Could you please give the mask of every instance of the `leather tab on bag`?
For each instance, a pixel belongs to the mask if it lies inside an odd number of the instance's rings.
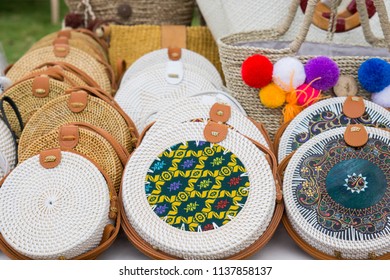
[[[79,91],[71,92],[68,101],[68,106],[71,111],[75,113],[78,113],[83,111],[87,105],[88,103],[88,93],[85,91],[81,90]]]
[[[362,97],[353,96],[349,96],[346,100],[343,105],[343,114],[350,118],[358,118],[364,115],[365,111],[365,104]]]
[[[77,145],[79,141],[79,129],[77,126],[73,125],[66,125],[59,128],[59,141],[60,147],[63,147],[72,149],[77,146]]]
[[[211,107],[210,112],[210,120],[214,121],[215,122],[220,122],[224,123],[228,121],[230,119],[231,113],[231,108],[229,105],[218,103],[216,103]]]
[[[33,80],[32,89],[32,94],[36,97],[40,98],[44,98],[48,96],[50,91],[50,86],[49,82],[50,78],[48,76],[44,75],[43,76],[39,76],[34,78]]]
[[[168,47],[168,56],[170,60],[175,61],[180,60],[181,58],[181,52],[182,54],[181,48],[174,47],[170,47],[169,49]]]
[[[60,37],[65,37],[69,39],[71,38],[71,29],[66,29],[62,30],[57,33],[57,37],[59,38]]]
[[[212,121],[209,121],[204,130],[204,136],[207,141],[211,143],[218,143],[222,141],[226,138],[228,131],[228,125],[216,123]]]
[[[360,124],[357,124],[353,125],[348,125],[344,134],[344,139],[347,145],[351,146],[356,148],[364,146],[368,141],[368,134],[364,126]]]
[[[51,150],[46,150],[41,152],[40,155],[40,165],[47,169],[51,169],[54,168],[60,164],[61,160],[61,150],[59,149],[49,149]]]
[[[162,25],[161,28],[161,48],[186,48],[186,26],[178,25]]]
[[[66,37],[56,37],[58,38],[54,39],[52,44],[54,45],[63,44],[68,45],[69,43],[69,39]]]
[[[65,57],[69,54],[70,49],[68,44],[56,44],[55,46],[54,44],[53,51],[55,56],[58,57],[64,58]]]

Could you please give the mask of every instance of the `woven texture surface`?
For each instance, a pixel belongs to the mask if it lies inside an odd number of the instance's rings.
[[[115,95],[115,100],[119,105],[130,117],[134,122],[138,131],[142,131],[149,123],[147,121],[150,116],[176,101],[184,97],[201,92],[215,90],[214,85],[202,75],[189,71],[184,72],[182,81],[178,84],[171,84],[167,82],[166,77],[167,76],[165,68],[154,68],[152,66],[139,74],[132,80],[121,87]]]
[[[174,145],[189,141],[204,141],[203,130],[206,124],[200,123],[185,123],[183,124],[176,124],[164,130],[160,130],[147,140],[143,141],[129,161],[125,169],[122,186],[122,199],[127,218],[133,227],[143,239],[157,249],[179,258],[192,259],[216,259],[225,258],[245,249],[260,237],[267,227],[272,217],[275,205],[275,185],[271,170],[265,157],[251,142],[241,135],[234,132],[229,132],[227,138],[218,144],[236,155],[246,168],[250,185],[250,191],[244,207],[240,211],[238,215],[225,225],[215,230],[199,232],[188,232],[172,227],[155,214],[148,202],[145,191],[145,177],[150,169],[153,162],[161,152]]]
[[[23,153],[26,148],[37,139],[48,133],[54,129],[71,122],[86,122],[105,130],[113,136],[126,150],[130,151],[132,146],[131,141],[131,137],[129,129],[124,119],[117,110],[106,102],[98,98],[92,96],[88,96],[88,103],[85,109],[79,113],[74,113],[70,111],[68,105],[69,95],[64,95],[53,100],[41,108],[30,120],[23,131],[19,144],[19,153]]]
[[[176,123],[184,123],[202,119],[205,123],[209,119],[211,107],[217,102],[224,103],[221,99],[214,98],[217,101],[209,103],[210,99],[204,96],[197,96],[193,97],[185,98],[174,103],[158,113],[155,124],[151,128],[146,135],[146,137],[153,136],[154,132],[165,127],[168,127]],[[229,119],[226,123],[235,131],[244,135],[269,148],[267,142],[262,134],[254,124],[253,122],[248,119],[233,107],[231,109],[231,115]]]
[[[345,97],[340,97],[336,98],[332,98],[321,101],[311,106],[303,111],[288,125],[280,140],[278,156],[279,162],[291,153],[298,149],[303,144],[315,136],[328,130],[352,124],[360,123],[366,126],[381,127],[390,127],[390,112],[375,103],[365,100],[366,113],[361,117],[357,119],[350,119],[343,114],[343,105],[346,99]]]
[[[0,179],[1,179],[10,171],[10,167],[8,161],[2,151],[0,151]]]
[[[123,169],[121,162],[112,145],[101,135],[91,130],[79,127],[79,137],[78,144],[72,149],[90,159],[101,167],[107,174],[110,178],[117,192],[119,191]],[[56,129],[39,138],[28,146],[23,152],[19,154],[19,163],[23,162],[31,157],[38,154],[42,151],[54,148],[60,148],[59,139],[59,130]]]
[[[125,26],[111,25],[111,37],[109,53],[110,62],[115,70],[115,66],[118,60],[124,59],[128,68],[130,66],[139,58],[153,51],[161,49],[161,27],[147,25],[143,26]],[[218,48],[209,30],[205,27],[187,27],[187,49],[188,49],[201,55],[208,59],[217,69],[222,76],[223,74],[220,59],[219,60]]]
[[[69,47],[71,52],[64,58],[56,57],[53,52],[53,47],[50,46],[37,49],[33,51],[29,52],[16,62],[6,75],[13,81],[18,81],[35,68],[46,62],[50,62],[63,61],[73,65],[81,69],[89,75],[97,82],[102,89],[108,92],[111,92],[111,85],[107,70],[105,65],[97,60],[91,55],[73,47]]]
[[[367,128],[370,141],[361,149],[357,149],[346,146],[343,137],[346,128],[338,128],[320,134],[304,144],[293,156],[285,172],[283,190],[287,216],[296,233],[306,242],[318,250],[331,256],[335,256],[335,252],[339,252],[343,259],[367,259],[371,253],[380,256],[389,252],[390,236],[388,213],[389,202],[388,167],[386,160],[389,156],[388,147],[390,140],[390,133],[380,129],[372,128]],[[323,161],[316,168],[311,164],[318,160]],[[353,184],[355,178],[359,178],[362,183],[357,185]],[[334,186],[338,186],[335,193]],[[312,181],[315,176],[316,180]]]
[[[195,0],[166,0],[162,1],[154,0],[113,0],[109,1],[99,0],[88,0],[89,3],[94,14],[98,19],[113,20],[129,25],[140,24],[154,24],[158,25],[165,24],[188,25],[191,23],[195,2]],[[84,13],[85,6],[82,5],[78,10],[78,6],[81,2],[81,0],[64,0],[71,12],[79,12]],[[129,17],[121,16],[117,9],[122,5],[126,5],[130,8],[131,12]]]
[[[0,133],[1,137],[0,146],[0,151],[3,155],[7,162],[7,163],[12,170],[16,164],[16,153],[17,153],[13,138],[11,132],[5,123],[0,119]]]
[[[62,162],[54,169],[45,169],[39,164],[39,155],[29,159],[20,165],[8,176],[0,190],[0,220],[1,234],[5,239],[16,251],[34,259],[57,259],[61,257],[68,259],[80,255],[98,246],[101,240],[104,227],[109,223],[108,213],[110,204],[109,191],[105,178],[93,164],[81,156],[67,152],[62,152]]]
[[[182,62],[184,67],[184,71],[189,70],[197,73],[203,76],[209,80],[218,87],[222,87],[223,83],[221,77],[219,73],[213,64],[208,60],[202,56],[194,52],[184,49],[181,52],[181,57],[180,61]],[[143,56],[133,63],[127,70],[122,78],[121,85],[123,85],[130,80],[135,77],[140,73],[150,67],[155,68],[166,68],[167,64],[170,60],[168,56],[168,49],[163,49],[154,51]]]

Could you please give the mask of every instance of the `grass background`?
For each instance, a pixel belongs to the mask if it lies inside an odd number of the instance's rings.
[[[61,28],[61,23],[55,25],[51,24],[50,0],[0,0],[0,41],[5,51],[8,63],[13,63],[25,53],[31,46],[35,42],[44,36]],[[63,18],[67,11],[64,1],[61,1],[60,14],[60,18]]]

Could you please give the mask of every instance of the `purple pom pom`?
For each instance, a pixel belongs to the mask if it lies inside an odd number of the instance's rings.
[[[319,56],[321,57],[314,58],[308,61],[305,66],[306,78],[306,83],[309,84],[314,80],[320,77],[320,79],[312,83],[310,86],[318,90],[329,90],[337,84],[339,78],[340,72],[337,64],[333,60],[329,58],[324,56]]]

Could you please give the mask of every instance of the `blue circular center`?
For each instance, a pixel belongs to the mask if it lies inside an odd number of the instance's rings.
[[[356,209],[362,209],[371,207],[380,201],[383,197],[387,188],[387,184],[385,176],[382,170],[374,164],[367,160],[361,159],[349,159],[341,162],[335,165],[328,173],[326,179],[326,189],[329,195],[334,201],[347,208]]]

